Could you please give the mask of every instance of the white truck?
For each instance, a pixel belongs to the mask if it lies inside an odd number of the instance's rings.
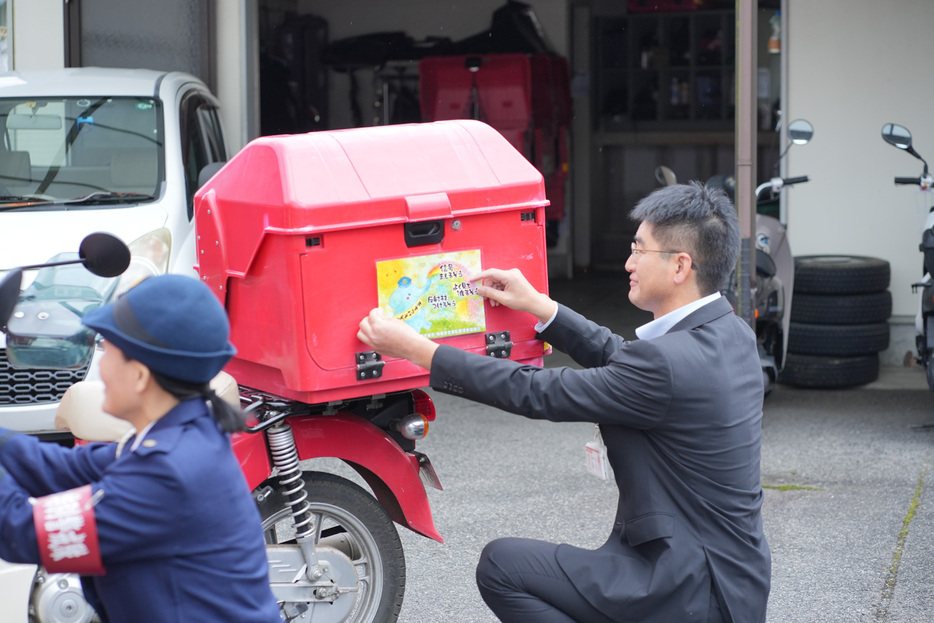
[[[218,103],[204,83],[192,76],[177,72],[92,68],[76,68],[60,70],[0,74],[0,275],[10,267],[43,263],[60,252],[76,250],[85,234],[106,230],[129,244],[133,259],[117,290],[124,289],[150,275],[168,272],[196,275],[192,200],[203,171],[216,171],[228,156],[218,111]],[[0,426],[49,438],[62,434],[54,429],[54,413],[64,391],[76,381],[97,377],[95,360],[77,370],[14,369],[8,362],[5,338],[0,333]],[[36,271],[24,275],[23,287],[28,286]]]
[[[117,288],[123,290],[149,275],[171,272],[196,275],[193,200],[202,172],[216,171],[228,156],[215,98],[200,80],[184,73],[122,69],[78,68],[58,70],[0,74],[0,276],[12,267],[42,263],[63,252],[73,252],[87,234],[101,230],[116,235],[130,246],[132,259]],[[64,391],[77,381],[97,378],[96,352],[90,362],[74,370],[15,369],[10,364],[5,336],[0,332],[0,426],[50,439],[66,435],[54,428],[55,413]],[[0,623],[25,623],[28,619],[46,621],[88,621],[92,615],[81,597],[81,587],[69,577],[32,590],[37,568],[31,565],[13,565],[0,561]],[[38,271],[26,271],[22,287],[28,287]]]

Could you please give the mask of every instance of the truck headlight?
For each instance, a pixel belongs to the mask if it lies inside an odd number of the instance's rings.
[[[131,253],[130,265],[121,277],[115,294],[118,296],[146,278],[167,273],[169,264],[171,247],[171,234],[168,229],[163,228],[147,233],[128,245]]]

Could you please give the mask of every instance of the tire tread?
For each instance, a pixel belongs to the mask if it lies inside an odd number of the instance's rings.
[[[830,255],[809,255],[794,257],[795,272],[794,292],[817,294],[862,294],[880,292],[888,288],[890,281],[891,271],[889,262],[879,258],[860,256]]]
[[[865,355],[880,352],[888,347],[890,339],[890,329],[887,322],[855,325],[829,325],[798,323],[791,322],[789,330],[788,350],[795,354],[847,357]]]
[[[852,357],[820,356],[789,353],[779,379],[782,384],[808,388],[839,389],[867,384],[878,379],[880,368],[879,355],[875,354]]]

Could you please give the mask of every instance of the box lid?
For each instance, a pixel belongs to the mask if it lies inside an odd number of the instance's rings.
[[[547,205],[542,174],[493,128],[477,120],[455,120],[430,123],[382,126],[259,138],[249,143],[197,192],[195,202],[199,240],[199,268],[206,279],[245,275],[265,235],[281,233],[310,234],[336,230],[465,216],[482,212],[531,208]]]

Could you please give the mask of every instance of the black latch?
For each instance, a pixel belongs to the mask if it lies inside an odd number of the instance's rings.
[[[380,378],[382,373],[382,369],[385,364],[381,360],[381,356],[374,351],[369,351],[365,352],[360,352],[356,353],[357,373],[357,381]]]
[[[444,237],[444,221],[440,219],[428,221],[412,222],[404,223],[404,239],[407,247],[411,247],[428,245],[440,243]]]
[[[487,355],[497,358],[507,358],[510,356],[513,343],[510,339],[510,335],[509,331],[504,331],[500,332],[486,334],[486,351]]]

